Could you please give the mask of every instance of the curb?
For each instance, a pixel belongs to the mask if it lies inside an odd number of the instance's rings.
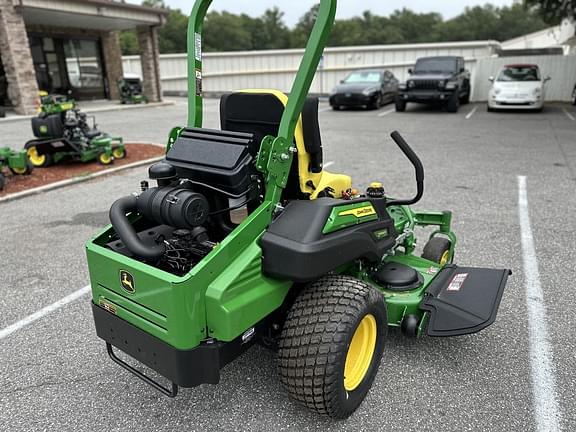
[[[68,179],[31,189],[7,195],[3,197],[0,197],[0,203],[8,202],[49,191],[84,182],[100,177],[117,173],[126,170],[154,163],[163,160],[165,156],[162,156],[136,162],[107,170],[98,172],[85,176]]]
[[[165,101],[161,102],[155,102],[144,104],[139,104],[129,105],[131,104],[121,105],[123,104],[104,106],[99,108],[87,109],[86,110],[82,109],[83,112],[88,113],[95,113],[113,111],[119,111],[135,109],[155,108],[176,105],[175,101]],[[36,117],[36,115],[17,115],[9,117],[0,118],[0,124],[5,123],[26,120]]]

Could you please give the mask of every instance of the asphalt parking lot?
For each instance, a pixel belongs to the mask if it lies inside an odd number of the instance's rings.
[[[107,212],[113,201],[136,190],[147,171],[142,168],[0,205],[0,332],[20,322],[18,329],[0,338],[0,431],[59,430],[63,431],[248,430],[355,430],[534,431],[545,421],[568,431],[576,427],[576,355],[574,286],[576,227],[573,216],[576,205],[576,110],[566,105],[551,105],[542,113],[487,113],[484,105],[471,104],[455,115],[426,108],[411,108],[405,113],[395,113],[389,105],[378,111],[332,111],[323,104],[320,116],[326,160],[330,171],[350,173],[361,190],[372,181],[381,180],[389,193],[398,196],[414,193],[414,171],[390,140],[389,133],[398,129],[421,157],[426,169],[426,194],[418,208],[452,210],[459,242],[456,262],[468,265],[513,269],[496,324],[479,334],[459,338],[410,340],[395,331],[390,332],[380,370],[372,389],[359,411],[347,421],[335,423],[309,412],[290,401],[277,380],[274,354],[257,346],[223,370],[221,385],[184,389],[176,400],[165,398],[111,362],[106,355],[104,343],[95,336],[88,293],[28,324],[26,318],[89,284],[83,243],[108,222]],[[103,130],[125,135],[127,141],[164,142],[171,127],[185,123],[186,107],[183,100],[177,100],[175,106],[100,113],[97,120]],[[527,239],[526,226],[519,221],[524,203],[519,201],[519,176],[526,176],[529,221],[537,261],[529,261],[521,243]],[[29,120],[0,124],[0,144],[16,147],[30,135]],[[207,100],[206,128],[218,126],[217,100]],[[533,294],[535,267],[544,297]],[[549,366],[543,360],[541,347],[548,347]],[[553,395],[557,405],[542,397]],[[543,317],[533,311],[547,311]]]

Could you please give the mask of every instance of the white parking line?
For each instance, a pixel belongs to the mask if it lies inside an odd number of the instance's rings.
[[[332,110],[332,107],[325,107],[327,108],[323,108],[318,111],[320,113],[326,112]]]
[[[518,176],[519,199],[518,199],[525,282],[526,288],[526,299],[528,314],[529,355],[530,361],[536,424],[538,432],[551,431],[560,431],[561,419],[557,401],[552,349],[549,340],[546,308],[539,274],[538,263],[530,221],[527,188],[527,180],[525,176]]]
[[[387,111],[385,111],[383,112],[378,114],[378,117],[383,117],[392,113],[395,112],[395,109],[391,109]]]
[[[466,120],[468,120],[475,114],[478,109],[478,106],[474,107],[466,116]]]
[[[576,119],[568,110],[564,108],[563,110],[566,115],[570,120],[575,121],[576,121]]]
[[[44,317],[54,311],[72,302],[90,292],[91,286],[86,286],[74,292],[52,304],[43,308],[23,319],[1,330],[0,331],[0,341],[15,332],[27,326]]]
[[[335,164],[335,162],[334,161],[330,161],[328,162],[324,164],[323,163],[323,168],[325,169],[330,167],[331,166]]]

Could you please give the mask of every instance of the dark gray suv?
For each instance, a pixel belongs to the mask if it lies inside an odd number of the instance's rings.
[[[437,104],[445,106],[448,112],[457,112],[461,104],[469,103],[471,90],[470,81],[470,72],[465,69],[464,58],[453,56],[440,56],[436,57],[427,57],[418,59],[414,68],[409,70],[410,76],[406,83],[400,84],[399,93],[396,99],[396,110],[400,112],[405,111],[407,103],[411,102],[429,104]]]

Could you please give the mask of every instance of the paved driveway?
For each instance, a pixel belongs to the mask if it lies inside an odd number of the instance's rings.
[[[388,138],[391,130],[399,129],[423,160],[426,170],[426,195],[418,208],[453,210],[458,239],[457,262],[468,265],[506,267],[514,269],[496,323],[480,334],[450,339],[407,339],[393,330],[387,342],[381,368],[369,396],[358,412],[347,421],[335,423],[304,410],[288,399],[277,380],[273,353],[256,346],[223,371],[221,385],[186,389],[174,401],[163,397],[109,361],[93,327],[87,294],[27,325],[27,317],[89,284],[83,243],[107,222],[107,211],[114,200],[136,190],[147,172],[144,168],[0,205],[0,330],[20,322],[20,329],[0,338],[0,431],[56,430],[60,431],[255,430],[358,430],[533,431],[539,422],[558,420],[565,431],[576,427],[576,352],[574,303],[576,176],[576,124],[572,107],[551,106],[542,114],[517,113],[487,114],[483,106],[468,105],[455,115],[423,108],[395,114],[389,106],[377,111],[321,112],[326,161],[330,171],[351,173],[360,189],[377,180],[383,181],[389,193],[400,197],[414,192],[413,169]],[[163,142],[171,127],[185,122],[185,107],[182,100],[172,107],[101,113],[97,116],[102,129],[125,136],[128,141]],[[0,124],[1,143],[16,146],[30,136],[27,121]],[[523,208],[528,213],[537,261],[530,261],[521,245],[527,228],[518,221]],[[545,418],[540,410],[551,402],[542,398],[542,389],[557,398],[557,417]],[[525,264],[538,269],[543,298],[527,296],[527,289],[534,288],[534,272],[524,273]],[[217,127],[217,101],[208,100],[206,127]],[[528,207],[519,202],[519,176],[526,176]],[[546,325],[546,351],[534,336],[534,330]],[[552,369],[543,371],[542,358],[552,361]],[[534,310],[548,311],[535,323]],[[538,382],[544,376],[555,381]]]

